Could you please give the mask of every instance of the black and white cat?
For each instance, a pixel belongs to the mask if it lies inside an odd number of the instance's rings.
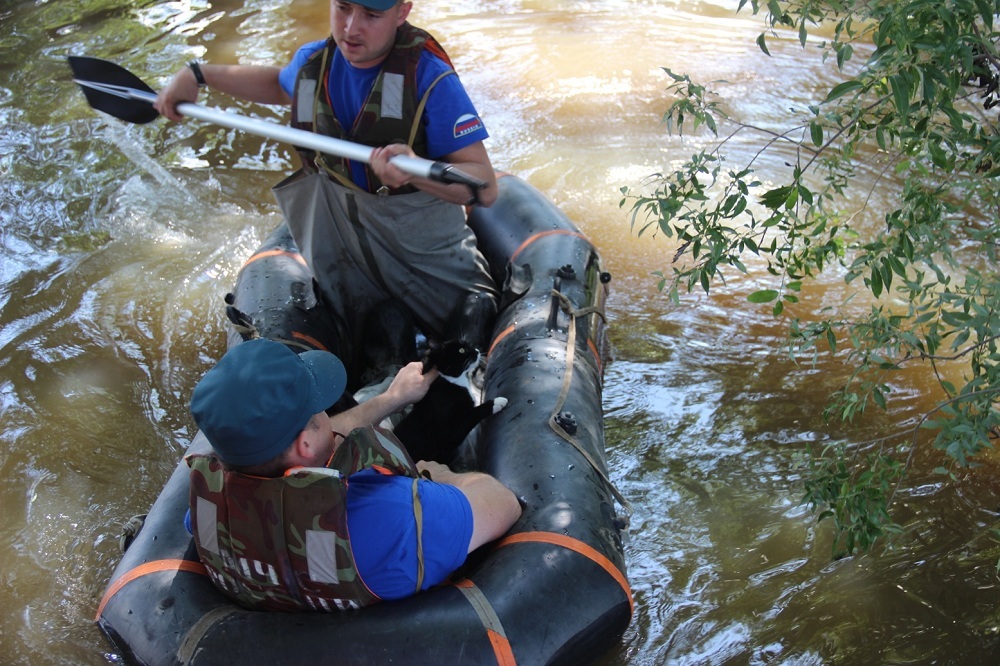
[[[395,435],[406,447],[414,461],[427,460],[448,464],[456,450],[476,425],[484,419],[502,410],[507,404],[507,398],[498,397],[476,406],[469,390],[469,373],[479,362],[480,353],[475,348],[460,340],[438,344],[432,342],[422,361],[425,373],[435,367],[440,374],[421,401],[415,403],[410,413],[404,417],[394,430]]]

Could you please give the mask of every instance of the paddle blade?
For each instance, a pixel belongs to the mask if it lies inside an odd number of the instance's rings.
[[[148,102],[90,87],[86,83],[132,89],[155,94],[143,81],[127,70],[114,63],[96,58],[83,56],[69,56],[68,61],[74,77],[78,81],[90,107],[130,123],[145,124],[154,120],[160,115]]]

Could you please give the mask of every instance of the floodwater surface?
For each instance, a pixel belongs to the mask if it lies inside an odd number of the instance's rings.
[[[996,566],[1000,551],[992,537],[1000,491],[990,462],[951,481],[931,473],[941,461],[930,452],[917,455],[913,474],[897,494],[896,517],[908,529],[893,545],[862,557],[831,561],[831,532],[802,505],[801,453],[810,445],[863,441],[909,428],[940,399],[931,377],[917,370],[898,380],[889,414],[871,414],[853,428],[821,419],[827,398],[849,375],[836,358],[796,364],[784,349],[785,324],[745,297],[772,282],[761,266],[672,305],[655,288],[654,270],[668,271],[676,246],[661,236],[632,234],[619,189],[676,164],[706,144],[705,136],[669,137],[660,122],[667,105],[665,67],[717,85],[730,115],[769,129],[825,96],[838,74],[790,35],[772,38],[769,59],[755,47],[762,20],[734,12],[737,3],[651,0],[416,0],[411,19],[444,42],[491,131],[489,146],[495,167],[527,179],[560,206],[599,246],[613,279],[608,310],[613,359],[606,367],[605,412],[611,478],[635,507],[626,556],[637,612],[620,645],[599,660],[605,664],[765,664],[985,663],[1000,651]],[[299,43],[326,36],[327,2],[309,0],[6,0],[0,7],[0,463],[0,558],[0,662],[14,664],[99,664],[119,661],[92,623],[97,604],[120,555],[118,537],[129,516],[146,512],[195,432],[186,406],[197,378],[221,355],[225,342],[222,300],[242,262],[280,220],[269,189],[294,167],[289,147],[196,122],[128,126],[90,110],[68,76],[65,55],[90,55],[115,60],[158,89],[186,61],[284,63]],[[802,315],[843,304],[850,293],[836,270],[811,287]],[[205,103],[267,118],[282,119],[281,110],[242,104],[210,91]],[[730,157],[750,159],[759,144],[748,133],[726,147]],[[779,155],[758,163],[764,176],[783,167]],[[893,191],[886,183],[872,192],[871,210]]]

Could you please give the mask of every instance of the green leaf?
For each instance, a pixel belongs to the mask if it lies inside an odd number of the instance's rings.
[[[834,87],[828,94],[823,103],[827,103],[835,100],[851,92],[861,89],[863,85],[860,81],[853,79],[841,83]]]
[[[815,146],[820,147],[823,145],[823,127],[817,122],[813,120],[810,124],[810,132],[812,141]]]
[[[903,74],[890,77],[890,83],[892,90],[894,102],[898,113],[901,119],[905,119],[909,113],[910,86],[908,79]]]
[[[845,62],[851,58],[853,54],[853,47],[849,44],[843,44],[837,50],[837,60],[838,68],[842,70]]]
[[[791,188],[789,193],[784,204],[787,211],[788,210],[794,209],[797,203],[798,199],[799,193],[797,188]]]
[[[784,205],[788,202],[790,196],[794,190],[792,186],[782,186],[768,191],[761,195],[760,202],[766,207],[772,210],[776,210]]]
[[[877,269],[882,279],[884,285],[887,290],[891,288],[893,276],[893,272],[889,262],[888,258],[884,258],[881,266]]]
[[[993,18],[996,11],[992,3],[988,0],[976,0],[975,3],[978,9],[981,19],[986,26],[987,32],[991,32],[993,27]]]
[[[769,56],[771,55],[768,50],[766,44],[766,38],[764,33],[761,33],[758,37],[756,41],[757,45],[764,54]]]
[[[870,283],[871,291],[876,298],[880,297],[883,287],[882,279],[879,271],[876,267],[871,272]]]
[[[770,289],[764,289],[766,290],[761,290],[751,293],[747,298],[748,301],[752,303],[766,303],[774,301],[778,298],[778,291]]]
[[[941,313],[941,320],[946,324],[955,328],[960,328],[968,324],[972,318],[970,315],[960,312],[946,311]]]
[[[875,402],[881,409],[885,410],[887,405],[884,393],[880,389],[876,389],[872,391],[872,396]]]

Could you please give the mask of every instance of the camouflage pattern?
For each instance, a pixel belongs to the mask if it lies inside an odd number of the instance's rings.
[[[351,432],[338,448],[329,468],[297,468],[280,478],[255,477],[225,470],[215,455],[192,455],[185,457],[190,469],[190,506],[196,548],[214,583],[224,595],[250,609],[281,611],[318,610],[329,611],[363,607],[379,600],[360,579],[352,552],[346,520],[347,476],[370,467],[382,473],[418,478],[417,470],[401,444],[387,431],[368,426]]]
[[[292,126],[298,128],[370,146],[382,146],[394,143],[408,144],[418,156],[426,156],[426,138],[417,111],[420,101],[417,96],[416,76],[417,66],[424,50],[429,50],[451,66],[451,61],[443,49],[430,34],[405,22],[397,29],[396,40],[353,126],[346,132],[339,122],[330,104],[327,89],[328,65],[337,47],[332,37],[328,38],[326,46],[313,54],[299,72],[292,100]],[[314,151],[299,148],[299,152],[304,164],[314,164],[343,184],[352,183],[347,159],[327,154],[317,155]],[[386,74],[397,74],[403,77],[402,118],[382,117],[382,97]],[[314,111],[304,115],[311,118],[315,115],[313,122],[300,120],[299,106],[299,87],[304,80],[315,81],[315,97],[311,101]],[[370,167],[366,167],[370,193],[376,193],[382,185]],[[392,191],[396,194],[413,192],[414,188],[409,186]],[[416,125],[417,130],[411,143],[410,137]]]

